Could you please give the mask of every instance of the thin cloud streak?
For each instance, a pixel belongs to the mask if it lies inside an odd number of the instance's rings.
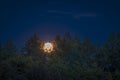
[[[88,13],[86,14],[77,14],[73,16],[74,18],[78,19],[82,17],[94,17],[98,16],[94,13]]]
[[[52,13],[61,14],[71,14],[72,15],[74,13],[70,12],[61,11],[53,10],[48,10],[48,13]]]
[[[81,13],[76,13],[64,11],[53,10],[49,10],[46,12],[53,14],[59,14],[60,15],[61,14],[68,15],[73,18],[76,19],[80,19],[82,17],[96,17],[98,15],[95,13],[83,13],[85,14]]]

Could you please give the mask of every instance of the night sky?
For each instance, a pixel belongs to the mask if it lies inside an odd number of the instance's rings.
[[[97,44],[98,42],[102,44],[107,40],[110,34],[110,33],[115,32],[115,33],[120,32],[120,6],[119,4],[120,2],[113,0],[110,1],[110,0],[105,1],[97,2],[97,0],[65,0],[61,1],[63,0],[58,1],[58,0],[53,1],[51,0],[47,1],[43,0],[44,1],[38,0],[39,1],[33,0],[7,0],[0,0],[0,43],[2,43],[4,45],[7,39],[11,39],[12,40],[19,46],[23,46],[24,42],[30,38],[33,34],[33,33],[37,33],[41,38],[48,41],[53,39],[56,34],[58,34],[62,35],[66,32],[70,32],[73,36],[77,35],[80,39],[84,39],[89,37],[94,44]]]

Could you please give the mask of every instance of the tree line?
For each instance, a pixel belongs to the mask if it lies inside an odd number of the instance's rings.
[[[45,54],[41,48],[41,44],[45,41],[43,41],[35,34],[28,40],[26,42],[20,52],[18,52],[15,44],[10,40],[8,40],[5,47],[4,48],[1,44],[0,47],[0,80],[119,80],[120,78],[120,33],[114,34],[116,33],[112,33],[109,38],[107,42],[102,46],[97,46],[93,45],[89,38],[83,41],[82,41],[77,37],[71,37],[70,33],[66,33],[64,37],[59,36],[61,35],[56,35],[54,39],[54,41],[56,44],[57,45],[55,49],[54,54],[50,55]]]

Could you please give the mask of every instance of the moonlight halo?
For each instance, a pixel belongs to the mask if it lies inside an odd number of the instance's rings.
[[[45,44],[44,42],[43,48],[44,52],[49,53],[53,52],[54,51],[54,47],[52,43],[48,42],[46,42]]]

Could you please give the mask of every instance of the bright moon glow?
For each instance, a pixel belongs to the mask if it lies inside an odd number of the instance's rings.
[[[44,43],[43,49],[45,53],[46,52],[49,53],[53,51],[53,44],[49,42],[45,43]]]

